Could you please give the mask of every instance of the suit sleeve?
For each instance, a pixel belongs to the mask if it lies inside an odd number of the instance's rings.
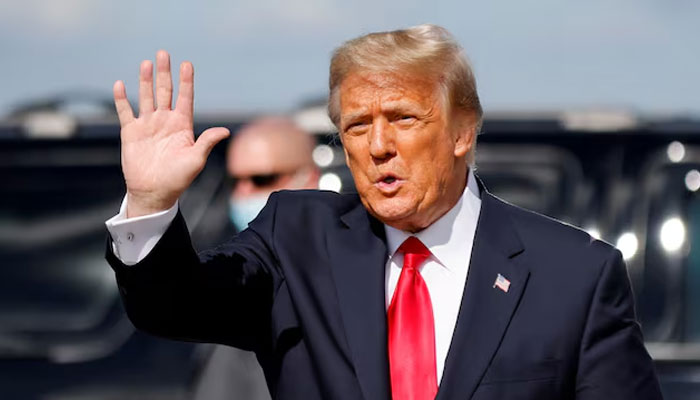
[[[576,399],[581,400],[607,399],[626,400],[651,400],[662,399],[652,360],[645,349],[641,330],[635,316],[633,296],[626,268],[619,251],[615,250],[604,263],[591,301],[582,340],[576,384]]]
[[[276,202],[273,195],[266,206],[250,227],[217,248],[197,254],[192,245],[184,218],[179,212],[151,252],[135,265],[126,265],[115,256],[109,238],[105,257],[115,272],[117,283],[127,314],[134,325],[139,329],[155,335],[178,340],[219,343],[259,352],[269,342],[270,318],[273,294],[281,279],[271,239],[275,218]]]

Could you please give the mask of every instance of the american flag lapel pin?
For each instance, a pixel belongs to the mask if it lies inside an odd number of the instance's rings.
[[[494,283],[493,288],[498,288],[504,292],[507,293],[509,289],[510,283],[510,281],[504,277],[504,276],[499,273]]]

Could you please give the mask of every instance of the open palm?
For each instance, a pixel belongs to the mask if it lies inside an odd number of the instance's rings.
[[[156,95],[154,104],[153,85],[153,67],[151,61],[141,62],[139,81],[139,115],[136,119],[126,96],[125,86],[121,80],[114,83],[114,99],[121,126],[121,162],[127,189],[127,217],[133,217],[149,214],[170,208],[201,171],[214,145],[229,135],[229,130],[220,127],[207,129],[195,142],[193,127],[193,68],[190,62],[181,63],[179,90],[175,108],[171,108],[173,90],[169,56],[166,51],[159,51],[156,57]]]

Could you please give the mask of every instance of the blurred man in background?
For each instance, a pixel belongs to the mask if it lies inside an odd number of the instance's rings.
[[[266,117],[254,121],[245,127],[231,139],[227,152],[227,171],[231,185],[231,195],[229,203],[229,215],[237,231],[243,230],[265,205],[268,197],[275,190],[318,189],[319,171],[312,159],[313,141],[311,135],[300,128],[293,120],[283,117]]]
[[[318,189],[319,170],[312,160],[313,137],[297,125],[292,119],[285,117],[264,117],[253,121],[240,130],[228,143],[226,162],[227,175],[230,184],[229,213],[233,231],[242,231],[265,205],[270,194],[276,190]],[[213,400],[234,399],[261,400],[270,398],[262,371],[253,353],[221,345],[208,349],[208,355],[199,375],[195,380],[192,394],[193,400]]]

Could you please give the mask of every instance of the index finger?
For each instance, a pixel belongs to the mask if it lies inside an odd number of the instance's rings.
[[[115,107],[118,115],[121,126],[123,126],[129,123],[134,120],[133,111],[127,99],[125,86],[123,82],[120,80],[116,81],[113,87],[113,91]]]
[[[139,117],[152,113],[154,110],[153,87],[153,66],[151,60],[144,60],[141,64],[139,74]]]
[[[180,80],[178,92],[178,97],[176,103],[176,110],[190,117],[191,118],[193,114],[193,102],[194,90],[193,86],[194,73],[193,66],[190,62],[186,61],[180,65]]]

